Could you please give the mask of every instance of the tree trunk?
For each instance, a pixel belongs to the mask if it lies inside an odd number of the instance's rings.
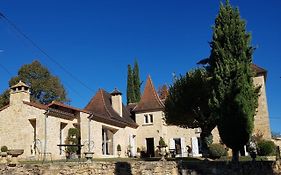
[[[238,163],[239,161],[239,149],[236,150],[232,149],[232,162],[234,163]]]

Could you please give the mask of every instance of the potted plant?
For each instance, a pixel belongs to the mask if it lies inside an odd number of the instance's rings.
[[[140,158],[141,154],[141,150],[138,146],[137,148],[137,158]]]
[[[132,155],[132,151],[131,153],[132,147],[131,145],[128,145],[127,149],[127,153],[128,157],[131,157]]]
[[[76,128],[69,128],[68,133],[68,135],[65,142],[65,143],[70,146],[66,146],[66,157],[69,158],[73,158],[77,155],[77,151],[80,149],[78,149],[79,145],[78,147],[79,141],[79,130]]]
[[[6,158],[8,154],[7,153],[8,149],[7,146],[2,146],[1,149],[1,156],[2,158],[1,163],[7,163],[7,159]]]
[[[121,145],[119,144],[118,143],[117,148],[118,155],[120,158],[121,152]]]
[[[160,146],[156,146],[159,148],[159,154],[161,155],[161,159],[162,161],[165,160],[166,150],[167,145],[166,144],[163,138],[161,137],[160,136],[159,145]]]

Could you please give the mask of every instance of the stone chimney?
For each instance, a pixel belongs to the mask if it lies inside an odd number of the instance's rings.
[[[112,107],[122,118],[122,93],[119,91],[118,90],[116,87],[113,92],[111,94]]]
[[[29,92],[30,87],[21,81],[20,82],[10,88],[10,105],[12,105],[22,103],[22,101],[25,101],[30,102],[30,90]]]

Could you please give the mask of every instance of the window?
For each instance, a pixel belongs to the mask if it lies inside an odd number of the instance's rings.
[[[145,119],[145,123],[149,123],[148,119],[148,115],[144,115]]]
[[[149,114],[150,118],[150,123],[153,123],[153,115],[151,114]]]
[[[153,115],[151,114],[145,114],[144,117],[144,124],[152,124],[153,122]]]

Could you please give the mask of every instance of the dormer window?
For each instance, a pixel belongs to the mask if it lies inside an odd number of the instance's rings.
[[[153,122],[153,115],[151,114],[145,114],[144,117],[144,124],[152,124]]]

